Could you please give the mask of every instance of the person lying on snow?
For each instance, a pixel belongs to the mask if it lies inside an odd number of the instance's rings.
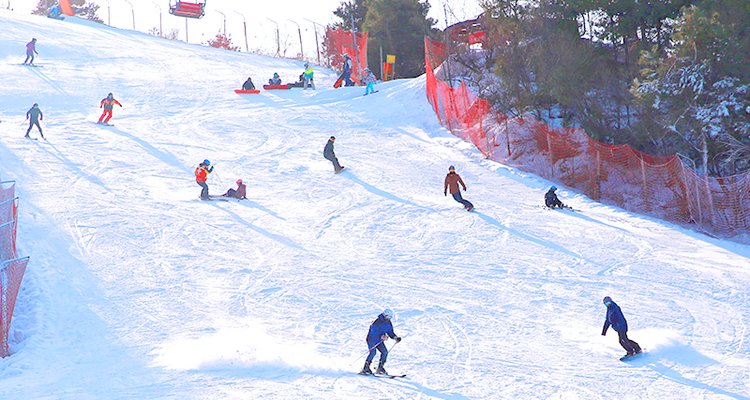
[[[223,197],[230,197],[238,199],[246,199],[246,186],[241,179],[237,179],[236,184],[238,185],[237,189],[230,188],[226,193],[221,196]]]

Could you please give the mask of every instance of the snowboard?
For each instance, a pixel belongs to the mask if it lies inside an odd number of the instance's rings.
[[[234,92],[238,94],[256,94],[260,93],[260,90],[249,90],[235,89]]]
[[[378,93],[380,91],[374,90],[376,91],[372,91],[370,94]],[[366,96],[369,94],[365,94],[362,96]]]
[[[19,65],[31,67],[35,67],[39,68],[44,66],[43,65],[29,64],[19,64]]]
[[[289,89],[291,88],[290,84],[285,84],[283,85],[263,85],[264,90],[284,90]]]
[[[644,352],[640,352],[633,355],[628,356],[628,355],[621,357],[620,360],[621,361],[625,362],[635,358],[638,358],[644,355]]]
[[[342,86],[344,78],[344,73],[342,72],[341,74],[335,82],[333,86],[334,88],[338,88]]]

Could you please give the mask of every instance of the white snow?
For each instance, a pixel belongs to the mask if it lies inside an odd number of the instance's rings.
[[[562,187],[558,194],[582,213],[547,211],[539,206],[550,181],[482,159],[481,154],[440,127],[424,95],[424,78],[378,84],[379,94],[363,97],[363,88],[331,89],[336,72],[316,67],[317,91],[292,90],[239,96],[232,92],[250,75],[259,86],[277,71],[285,81],[296,80],[302,69],[299,62],[231,52],[156,38],[71,18],[62,22],[0,10],[0,179],[16,179],[20,205],[18,252],[31,257],[13,320],[11,357],[0,360],[0,399],[509,399],[750,399],[749,311],[750,249],[597,203]],[[368,325],[385,306],[395,310],[394,330],[405,339],[392,350],[386,368],[409,376],[389,381],[359,376]],[[627,316],[631,335],[648,353],[625,364],[615,331],[602,338],[605,294],[614,298]],[[223,193],[240,177],[248,184],[248,201],[200,202],[192,171],[206,157],[217,167],[208,182],[213,194]],[[469,187],[465,195],[478,209],[470,214],[442,193],[443,177],[452,163]],[[25,112],[36,101],[43,110],[46,142],[25,140]],[[124,108],[115,107],[112,128],[96,125],[99,101],[112,91]],[[321,152],[329,135],[336,135],[336,153],[347,170],[336,176]],[[21,66],[27,41],[37,37],[40,69]]]

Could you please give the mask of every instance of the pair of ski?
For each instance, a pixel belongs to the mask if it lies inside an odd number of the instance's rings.
[[[384,378],[388,379],[401,378],[406,377],[406,374],[393,375],[391,374],[379,374],[369,373],[371,374],[359,372],[359,375],[376,377],[379,378]]]

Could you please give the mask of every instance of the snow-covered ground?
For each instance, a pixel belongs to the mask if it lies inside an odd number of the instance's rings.
[[[277,71],[285,81],[296,80],[302,69],[299,62],[231,52],[165,40],[69,18],[62,22],[0,10],[0,179],[15,179],[20,200],[19,254],[31,256],[13,321],[11,357],[0,360],[0,398],[5,399],[489,399],[750,399],[750,247],[705,237],[678,227],[599,204],[564,188],[559,193],[581,213],[547,211],[538,206],[550,182],[482,159],[478,152],[440,127],[424,96],[424,79],[402,80],[378,85],[379,94],[363,97],[363,88],[331,89],[336,72],[316,68],[317,91],[292,90],[239,96],[232,92],[250,75],[259,86]],[[359,376],[368,325],[385,306],[395,309],[394,330],[405,339],[391,350],[388,371],[409,374],[405,379],[387,380]],[[614,297],[627,316],[631,335],[648,353],[625,364],[615,331],[602,338],[605,294]],[[216,168],[208,182],[213,194],[224,193],[239,177],[248,184],[248,201],[200,202],[192,171],[206,157]],[[448,165],[455,165],[469,188],[465,196],[478,207],[472,214],[441,192]],[[25,112],[36,101],[43,110],[46,142],[24,139]],[[113,128],[96,125],[100,100],[110,92],[124,105],[114,109]],[[329,135],[336,135],[336,152],[347,171],[336,176],[321,152]],[[37,37],[40,69],[22,66],[25,42]]]

